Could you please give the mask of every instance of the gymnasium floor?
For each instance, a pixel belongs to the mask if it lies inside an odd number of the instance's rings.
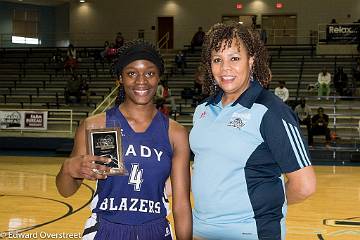
[[[69,198],[63,198],[57,193],[55,183],[55,176],[64,158],[48,157],[26,157],[0,156],[0,238],[7,239],[15,238],[20,239],[28,238],[33,239],[79,239],[84,223],[90,212],[88,207],[94,188],[94,182],[86,181],[77,193]],[[300,204],[289,206],[287,222],[287,240],[351,240],[360,239],[360,167],[330,166],[316,166],[318,185],[317,193],[310,199]],[[13,231],[17,231],[20,235],[14,235]]]

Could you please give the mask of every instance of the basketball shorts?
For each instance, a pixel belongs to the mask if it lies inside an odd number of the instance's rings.
[[[95,214],[91,214],[93,215],[87,220],[83,234],[82,240],[172,240],[172,234],[170,224],[167,219],[160,219],[149,222],[144,224],[136,225],[128,225],[110,222],[104,219],[99,217]]]

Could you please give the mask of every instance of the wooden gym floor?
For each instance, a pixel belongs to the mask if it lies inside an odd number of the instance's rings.
[[[64,158],[34,157],[0,157],[0,238],[7,239],[15,238],[20,239],[30,238],[35,239],[57,239],[61,237],[69,239],[78,239],[82,231],[84,223],[90,213],[88,206],[95,187],[94,182],[86,181],[77,193],[69,198],[62,198],[57,192],[55,184],[55,176]],[[318,185],[317,193],[308,200],[300,204],[289,206],[287,222],[287,240],[351,240],[360,239],[360,167],[330,166],[316,166]],[[8,235],[14,231],[22,235]]]

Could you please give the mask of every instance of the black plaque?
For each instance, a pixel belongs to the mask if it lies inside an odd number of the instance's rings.
[[[88,139],[89,151],[91,155],[106,157],[110,158],[112,162],[106,163],[101,162],[97,161],[94,163],[105,165],[111,168],[107,175],[127,175],[127,173],[122,156],[122,151],[121,132],[120,128],[102,128],[100,129],[92,129],[88,130]]]

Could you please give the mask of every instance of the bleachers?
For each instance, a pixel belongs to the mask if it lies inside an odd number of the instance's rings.
[[[82,48],[78,50],[81,61],[76,72],[81,78],[86,80],[89,85],[90,96],[88,102],[84,95],[80,104],[65,105],[64,92],[67,80],[71,75],[59,69],[57,65],[51,62],[51,58],[56,49],[50,48],[34,48],[32,49],[0,49],[0,108],[5,109],[15,108],[32,109],[73,109],[73,120],[74,126],[78,125],[80,120],[87,116],[104,98],[110,92],[114,85],[114,83],[109,74],[109,64],[93,59],[90,49]],[[61,129],[61,118],[57,123]],[[64,57],[66,50],[64,48],[62,51]]]
[[[315,54],[312,46],[303,46],[296,46],[282,47],[276,46],[269,47],[269,52],[271,57],[270,62],[272,73],[272,82],[270,86],[270,91],[273,91],[279,80],[284,80],[290,93],[290,102],[293,102],[303,96],[307,99],[307,103],[312,109],[313,115],[317,113],[317,108],[321,106],[325,109],[325,113],[329,115],[330,120],[329,127],[331,131],[336,133],[337,139],[334,141],[333,146],[350,146],[357,148],[359,143],[359,134],[358,130],[360,117],[360,98],[354,99],[338,99],[333,89],[328,101],[326,98],[318,99],[316,90],[308,91],[308,86],[316,83],[318,74],[325,65],[330,72],[333,78],[335,69],[339,66],[343,66],[345,71],[351,81],[351,68],[355,61],[355,56],[320,56]],[[179,104],[184,109],[186,109],[186,113],[195,111],[189,102],[185,105],[185,100],[181,99],[181,90],[186,87],[193,88],[195,70],[199,63],[200,59],[200,53],[198,52],[193,54],[189,53],[188,60],[189,58],[188,66],[185,70],[185,75],[177,74],[168,77],[169,85]],[[190,129],[192,126],[192,115],[182,114],[176,119]],[[324,141],[324,136],[314,136],[317,147],[322,148]],[[169,54],[167,62],[173,64],[173,55]],[[306,130],[305,126],[301,126],[306,137]]]
[[[81,60],[77,73],[88,81],[91,93],[88,105],[84,100],[79,104],[66,105],[64,99],[64,92],[66,81],[69,76],[62,71],[57,71],[56,65],[51,62],[51,58],[56,49],[46,48],[34,48],[32,49],[0,49],[0,108],[49,109],[73,109],[73,119],[74,129],[78,125],[79,121],[88,115],[104,98],[110,92],[114,85],[109,73],[109,63],[97,60],[93,57],[98,48],[81,48],[77,50]],[[319,106],[323,107],[330,118],[329,128],[339,137],[336,141],[337,146],[344,144],[358,146],[359,138],[358,130],[360,117],[360,98],[350,100],[334,97],[318,99],[316,91],[309,91],[308,86],[316,82],[318,73],[325,65],[332,75],[338,66],[343,66],[345,71],[351,80],[351,67],[355,60],[353,56],[320,56],[315,54],[313,46],[299,45],[301,46],[269,46],[270,62],[272,73],[272,82],[270,86],[270,91],[274,90],[279,80],[284,80],[290,92],[290,102],[297,100],[302,96],[306,97],[308,105],[312,108],[313,115]],[[187,64],[184,75],[175,71],[174,58],[177,50],[163,52],[166,68],[165,74],[163,78],[168,80],[169,85],[176,100],[177,108],[180,113],[175,119],[190,129],[192,125],[192,114],[195,108],[190,99],[181,99],[181,93],[184,88],[193,88],[195,71],[200,61],[200,51],[187,52],[186,60]],[[60,115],[57,121],[53,120],[53,125],[61,128],[62,119]],[[324,143],[323,137],[316,137],[315,142]],[[61,50],[65,57],[65,49]],[[332,89],[332,96],[336,95]]]

